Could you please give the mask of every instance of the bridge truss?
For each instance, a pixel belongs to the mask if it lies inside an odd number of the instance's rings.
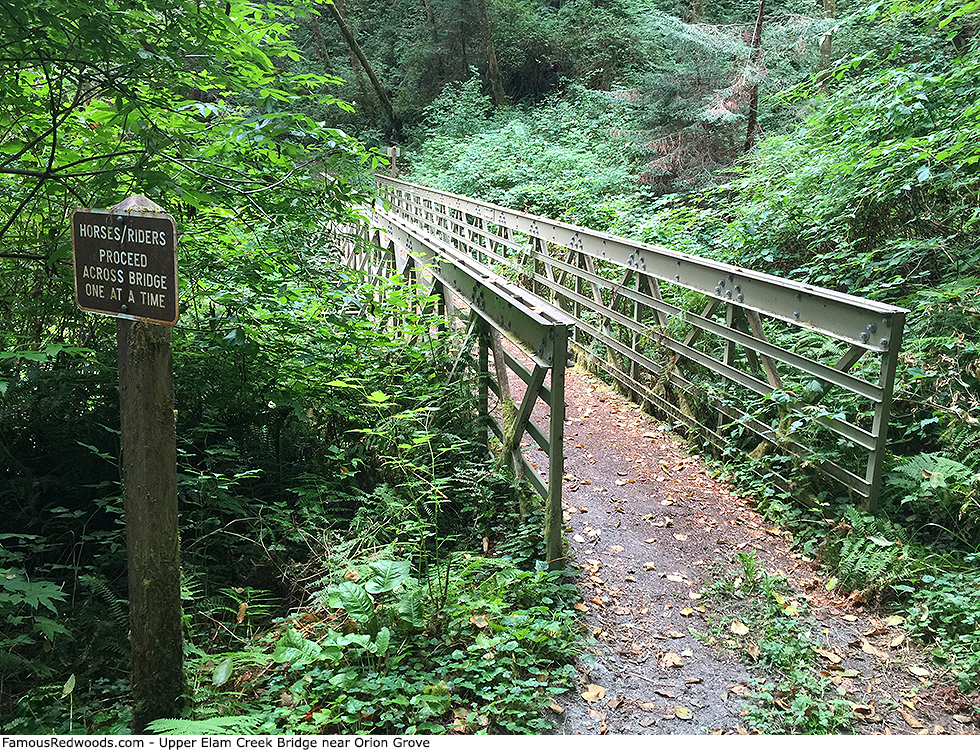
[[[552,410],[551,430],[564,419],[560,383],[564,349],[557,329],[572,333],[569,346],[672,424],[701,436],[720,451],[745,449],[776,485],[805,496],[807,471],[827,476],[874,509],[880,492],[894,380],[900,352],[906,309],[678,252],[381,176],[377,180],[381,200],[371,223],[419,264],[429,264],[442,290],[450,286],[466,298],[482,321],[524,343],[537,358],[529,382],[544,383],[537,367],[551,366],[552,383],[546,398]],[[548,486],[556,489],[559,526],[561,472],[552,447]],[[488,291],[506,288],[511,296],[505,305]],[[550,446],[560,446],[557,433],[550,435]],[[546,320],[529,324],[537,310]],[[541,338],[554,342],[542,349]],[[530,412],[521,404],[522,418]]]

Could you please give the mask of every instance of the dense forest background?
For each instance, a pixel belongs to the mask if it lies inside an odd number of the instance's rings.
[[[743,480],[776,521],[791,526],[802,550],[835,569],[838,582],[905,614],[907,629],[932,647],[932,659],[970,692],[980,676],[980,493],[980,245],[980,59],[976,2],[641,2],[637,0],[450,0],[251,3],[208,0],[111,0],[83,10],[64,0],[0,1],[0,620],[0,720],[9,732],[115,732],[129,727],[126,582],[119,472],[114,322],[74,307],[67,217],[75,206],[109,207],[133,192],[144,193],[176,216],[180,235],[181,319],[173,335],[188,693],[184,729],[216,731],[542,731],[538,706],[574,683],[569,662],[581,645],[572,608],[578,589],[539,567],[540,517],[522,517],[509,478],[479,443],[457,343],[417,315],[425,293],[397,281],[373,285],[337,263],[340,227],[356,224],[388,145],[401,146],[400,174],[440,188],[903,306],[911,310],[893,419],[891,467],[881,515],[870,517],[830,491],[819,495],[830,526],[756,477]],[[490,652],[508,653],[508,664],[483,658]]]

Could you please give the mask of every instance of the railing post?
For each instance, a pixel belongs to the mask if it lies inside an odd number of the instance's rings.
[[[870,486],[866,507],[869,512],[875,512],[878,507],[882,482],[882,476],[886,447],[894,383],[903,338],[904,320],[904,313],[893,313],[890,318],[890,328],[886,329],[883,338],[888,337],[887,348],[882,353],[880,384],[883,394],[881,402],[875,406],[872,430],[876,445],[869,456],[866,479]]]
[[[545,509],[545,538],[547,563],[550,570],[556,570],[564,567],[562,492],[564,472],[564,450],[563,443],[564,435],[565,405],[564,384],[568,350],[568,326],[559,325],[554,327],[554,343],[550,391],[551,395],[549,429],[549,440],[550,446],[548,491]]]
[[[478,332],[478,401],[480,433],[482,444],[489,449],[489,360],[490,340],[489,331],[487,325],[475,312],[471,312]]]

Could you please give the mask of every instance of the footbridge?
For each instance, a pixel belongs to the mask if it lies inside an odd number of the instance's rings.
[[[487,419],[506,451],[546,501],[546,530],[549,563],[560,564],[561,492],[563,470],[564,372],[569,351],[606,376],[673,427],[707,443],[718,453],[748,453],[759,471],[775,485],[804,497],[826,479],[872,509],[880,493],[891,403],[906,309],[538,216],[387,177],[376,177],[379,196],[370,219],[370,242],[354,242],[346,248],[348,263],[373,274],[400,273],[429,285],[445,314],[461,303],[470,309],[469,336],[479,343],[480,404],[489,417],[488,392],[506,395],[506,372],[512,372],[527,385],[522,401],[502,423]],[[545,481],[528,463],[519,447],[526,434],[550,457]],[[548,431],[540,429],[530,417],[538,400],[549,409]],[[495,344],[502,335],[524,350],[522,358]]]

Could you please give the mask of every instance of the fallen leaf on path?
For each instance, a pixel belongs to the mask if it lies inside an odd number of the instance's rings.
[[[586,539],[580,534],[576,534],[572,536],[574,542],[581,543],[585,543]]]
[[[888,617],[886,623],[887,625],[892,627],[896,626],[901,625],[905,622],[905,617],[897,615],[893,615]]]
[[[685,633],[675,630],[666,630],[666,635],[674,639],[685,638]]]
[[[689,607],[680,610],[680,615],[683,617],[689,617],[694,614],[694,610]]]
[[[751,643],[746,647],[746,651],[753,661],[758,661],[761,652],[759,645],[755,643]]]
[[[925,725],[909,712],[900,708],[898,712],[910,727],[918,729],[925,728]]]
[[[749,687],[743,683],[729,687],[729,692],[733,693],[740,696],[744,696],[748,695],[751,691]]]
[[[642,711],[647,712],[656,712],[656,706],[654,703],[646,702],[642,702],[637,705]]]
[[[822,656],[830,661],[834,664],[839,664],[842,660],[841,656],[833,652],[817,647],[813,647],[814,652]]]
[[[703,682],[702,678],[687,678],[689,679],[685,679],[685,684],[689,685],[694,684],[699,684]]]
[[[749,634],[749,628],[744,624],[739,621],[735,621],[731,623],[729,630],[733,633],[741,636]]]
[[[683,661],[677,653],[671,652],[664,652],[660,658],[662,668],[678,668],[683,666]]]
[[[683,575],[677,574],[665,574],[666,579],[675,582],[680,582],[682,583],[689,582]]]
[[[693,710],[684,706],[678,705],[674,707],[674,712],[677,718],[684,720],[691,720],[694,715]]]
[[[556,713],[560,714],[564,713],[564,708],[559,705],[552,699],[550,706],[551,710]]]
[[[593,684],[589,684],[586,690],[580,694],[583,699],[590,703],[596,702],[602,699],[605,695],[605,688],[601,686]]]
[[[645,544],[652,544],[656,542],[657,540],[653,538],[651,538],[643,540]]]
[[[618,708],[623,702],[622,696],[609,700],[608,703],[609,708],[614,709]]]
[[[656,568],[656,563],[652,561],[648,561],[643,563],[643,569],[646,570],[652,570]]]
[[[578,602],[573,605],[573,609],[585,613],[589,611],[589,609],[583,602]]]
[[[625,548],[619,545],[613,545],[609,547],[609,551],[614,554],[616,554],[620,552],[623,552]]]
[[[843,620],[850,622],[854,622],[858,620],[857,616],[850,614],[848,614],[843,616]]]
[[[854,718],[867,722],[872,722],[876,720],[875,706],[868,704],[852,704],[852,714]]]
[[[889,648],[896,648],[904,642],[906,637],[905,633],[900,633],[889,642]]]
[[[694,656],[694,652],[690,649],[686,649],[682,651],[681,650],[680,655],[683,657],[690,658]]]
[[[676,533],[672,536],[678,541],[683,542],[688,540],[688,535],[684,534]]]
[[[865,639],[861,639],[861,648],[863,652],[876,657],[884,661],[888,661],[892,658],[888,653],[881,650],[873,645]]]
[[[926,677],[930,676],[931,672],[927,669],[920,667],[916,666],[912,666],[908,668],[909,672],[914,675],[920,677]]]

